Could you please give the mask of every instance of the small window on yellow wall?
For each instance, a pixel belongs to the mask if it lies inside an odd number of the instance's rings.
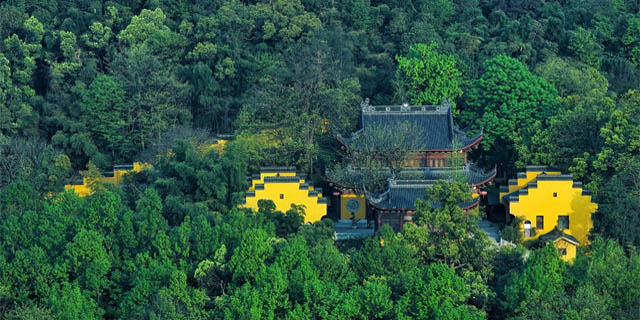
[[[558,251],[559,255],[564,256],[568,255],[567,254],[567,249],[565,248],[558,248]]]
[[[569,216],[567,215],[560,215],[558,218],[558,228],[561,230],[570,228],[569,223]]]
[[[284,199],[284,194],[280,194],[280,199]]]
[[[557,197],[557,192],[554,192],[553,195],[553,197]]]
[[[540,231],[542,231],[544,228],[544,216],[536,216],[536,229]]]

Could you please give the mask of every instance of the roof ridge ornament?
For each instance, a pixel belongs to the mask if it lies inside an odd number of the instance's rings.
[[[361,108],[363,113],[368,112],[372,112],[376,109],[371,105],[370,104],[370,100],[367,96],[364,101],[361,102]]]
[[[444,112],[448,110],[451,110],[451,102],[447,99],[444,96],[442,99],[442,104],[438,105],[437,108],[438,111]]]

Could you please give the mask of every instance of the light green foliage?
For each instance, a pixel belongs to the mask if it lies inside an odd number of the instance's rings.
[[[413,105],[431,104],[433,105],[441,103],[443,98],[452,101],[463,94],[459,85],[462,74],[456,66],[456,60],[454,56],[438,53],[438,45],[433,41],[429,45],[423,44],[415,44],[410,47],[407,56],[395,56],[398,63],[398,73],[401,77],[402,87],[408,87],[408,97]],[[404,98],[401,93],[398,93],[399,98]]]
[[[624,167],[640,153],[640,131],[637,129],[640,124],[640,91],[632,90],[623,95],[618,103],[618,108],[612,112],[607,122],[600,130],[600,135],[604,140],[604,144],[601,152],[597,155],[597,159],[594,163],[594,167],[601,171],[609,173],[615,171]]]
[[[396,311],[398,319],[424,319],[428,318],[447,319],[484,319],[485,316],[483,312],[475,308],[464,303],[469,297],[469,290],[463,279],[455,274],[455,270],[444,264],[433,264],[421,270],[416,268],[406,276],[403,286],[406,293],[399,299]]]
[[[48,303],[52,312],[55,316],[56,319],[69,320],[75,319],[86,320],[95,319],[101,316],[102,312],[97,305],[96,302],[83,295],[80,288],[75,284],[65,282],[61,285],[56,285],[56,290],[49,299]]]
[[[603,50],[602,45],[597,42],[594,35],[588,30],[579,27],[578,29],[570,33],[569,44],[568,46],[570,51],[582,62],[593,67],[599,67],[600,63],[599,59]]]
[[[106,26],[99,22],[93,22],[89,28],[89,32],[83,36],[83,40],[85,41],[86,45],[92,48],[97,49],[101,49],[105,47],[108,43],[113,35],[110,27]]]
[[[90,292],[90,296],[94,297],[99,296],[101,292],[109,283],[106,275],[111,266],[111,262],[104,244],[104,238],[96,231],[81,230],[66,247],[64,254],[67,261],[68,270],[74,277],[78,279],[83,288]]]
[[[593,96],[606,94],[609,88],[609,84],[605,76],[600,73],[597,69],[587,65],[564,59],[557,57],[552,57],[536,67],[536,74],[547,80],[555,86],[560,96],[565,98],[572,103],[571,98],[579,99],[581,97]],[[566,107],[574,107],[570,105]]]
[[[419,249],[422,259],[426,262],[441,262],[453,267],[458,267],[467,265],[471,257],[461,252],[465,249],[471,250],[474,246],[486,247],[486,235],[477,228],[478,217],[476,212],[465,213],[459,206],[471,200],[471,196],[468,185],[455,182],[446,182],[442,180],[436,182],[433,187],[427,188],[427,195],[424,200],[420,199],[416,200],[416,211],[412,218],[417,225],[407,227],[404,233],[406,238]],[[478,253],[483,253],[481,248]]]
[[[229,266],[234,276],[234,281],[241,283],[247,282],[252,283],[256,278],[261,276],[260,273],[265,272],[264,265],[265,260],[272,254],[273,250],[269,242],[268,235],[261,229],[249,230],[243,235],[241,244],[233,254],[230,259]]]
[[[525,264],[522,272],[515,275],[510,280],[505,289],[505,305],[508,305],[514,317],[548,319],[557,319],[563,314],[564,308],[568,301],[564,287],[567,280],[566,265],[560,258],[555,247],[551,244],[547,244],[544,248],[533,252]]]
[[[450,182],[440,180],[428,189],[424,200],[420,199],[416,201],[416,211],[412,216],[415,224],[404,227],[402,233],[407,242],[417,249],[421,261],[426,264],[437,263],[442,263],[458,270],[460,276],[465,278],[472,285],[471,290],[477,303],[486,303],[491,294],[486,287],[486,282],[491,275],[490,270],[487,266],[492,254],[489,248],[489,241],[486,233],[479,228],[478,223],[480,219],[477,211],[473,210],[465,213],[461,207],[472,201],[468,183]]]
[[[154,34],[169,29],[164,25],[166,18],[166,16],[161,8],[157,8],[154,10],[143,9],[140,14],[133,17],[127,27],[118,34],[117,38],[126,45],[131,46],[142,44]]]

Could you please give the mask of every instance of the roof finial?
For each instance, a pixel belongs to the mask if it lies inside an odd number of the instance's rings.
[[[364,101],[361,102],[361,106],[362,112],[373,111],[373,107],[370,104],[370,100],[367,96]]]

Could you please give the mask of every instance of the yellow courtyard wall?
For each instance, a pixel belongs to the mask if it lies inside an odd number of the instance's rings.
[[[581,243],[586,244],[588,243],[587,235],[593,226],[591,215],[597,209],[597,205],[591,202],[591,195],[582,195],[582,188],[573,188],[573,181],[569,180],[537,180],[537,188],[532,187],[528,189],[528,195],[520,195],[518,201],[509,203],[509,209],[511,214],[517,217],[521,217],[523,221],[520,228],[524,231],[524,221],[529,220],[532,227],[536,229],[536,234],[531,237],[525,237],[524,240],[533,239],[554,229],[558,224],[558,217],[561,215],[569,215],[569,229],[562,231],[577,238]],[[536,217],[540,215],[544,217],[544,229],[541,230],[536,228]],[[557,197],[552,196],[556,193]]]

